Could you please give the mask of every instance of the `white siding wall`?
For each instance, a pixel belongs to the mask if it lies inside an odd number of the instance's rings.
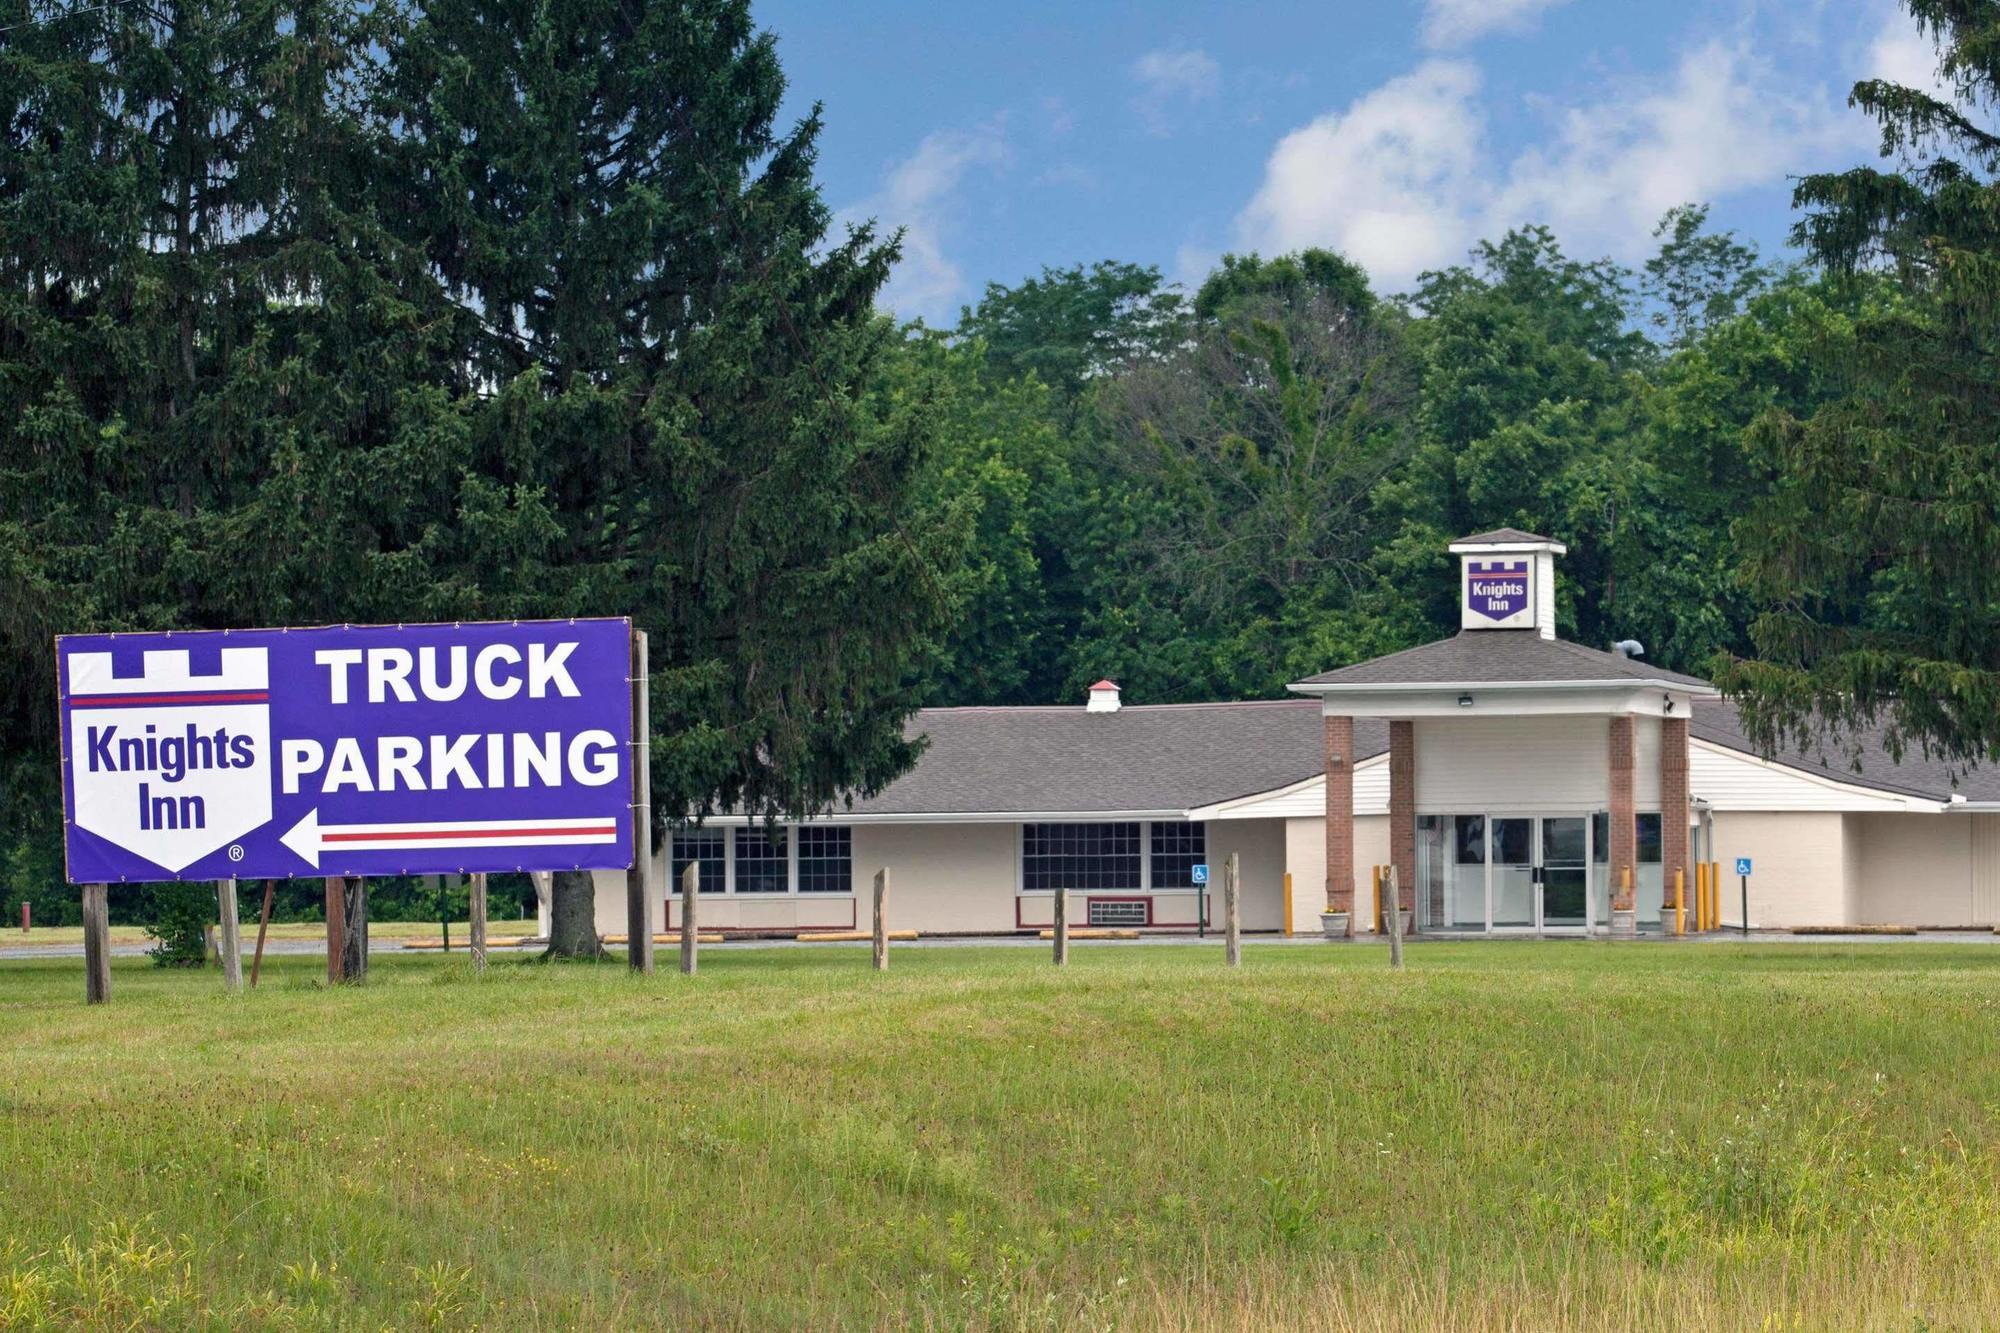
[[[1222,920],[1220,895],[1222,868],[1231,852],[1238,854],[1241,877],[1240,918],[1245,931],[1275,931],[1283,928],[1283,878],[1286,871],[1286,821],[1271,819],[1216,821],[1207,824],[1208,862],[1211,868],[1210,920],[1218,926]],[[1301,890],[1295,879],[1294,894]]]
[[[1601,716],[1419,718],[1414,724],[1417,811],[1437,813],[1499,809],[1557,813],[1604,809],[1609,804],[1608,721]],[[1657,771],[1657,732],[1654,767]]]
[[[1843,783],[1841,771],[1836,767],[1821,775],[1771,763],[1708,742],[1690,742],[1690,782],[1692,795],[1710,802],[1717,811],[1901,811],[1923,803]]]
[[[2000,814],[1983,814],[1966,817],[1973,826],[1971,838],[1973,922],[2000,925]]]
[[[1010,824],[858,825],[853,831],[855,876],[871,895],[874,871],[888,865],[891,873],[888,914],[890,928],[935,932],[996,932],[1013,930],[1020,825]],[[872,900],[858,910],[862,927],[872,924]]]
[[[1660,718],[1639,715],[1634,720],[1634,809],[1640,811],[1654,811],[1660,808],[1661,779],[1660,770],[1662,744]],[[1608,801],[1608,751],[1609,739],[1607,726],[1605,763],[1607,776],[1607,805]]]
[[[1995,892],[2000,868],[2000,817],[1923,814],[1860,814],[1849,818],[1860,849],[1858,919],[1864,923],[1921,926],[1991,926],[2000,922],[2000,893]]]
[[[1285,859],[1294,881],[1294,932],[1315,934],[1321,929],[1320,914],[1325,906],[1325,856],[1324,817],[1285,820]],[[1386,814],[1355,817],[1354,877],[1356,886],[1355,908],[1359,925],[1372,926],[1374,906],[1371,894],[1370,867],[1387,863],[1389,856],[1389,823]]]
[[[1846,817],[1837,812],[1718,812],[1714,819],[1720,875],[1720,918],[1733,926],[1741,920],[1739,882],[1731,872],[1735,858],[1748,855],[1754,861],[1750,887],[1750,923],[1753,928],[1781,929],[1797,926],[1851,923]]]

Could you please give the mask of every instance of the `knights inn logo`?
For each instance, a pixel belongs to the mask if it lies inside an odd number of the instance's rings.
[[[1467,560],[1465,566],[1465,605],[1469,611],[1496,621],[1508,620],[1525,612],[1530,606],[1530,560]]]
[[[77,825],[122,848],[146,847],[148,859],[174,873],[270,821],[272,812],[268,649],[222,648],[214,674],[195,674],[188,650],[147,650],[138,675],[118,675],[111,652],[75,652],[66,658],[74,818]]]

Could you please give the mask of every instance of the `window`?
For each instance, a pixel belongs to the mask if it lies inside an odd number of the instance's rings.
[[[1659,864],[1662,856],[1661,846],[1662,828],[1660,813],[1635,813],[1636,861],[1640,864]],[[1608,865],[1610,854],[1610,813],[1601,811],[1592,815],[1593,860],[1599,865]]]
[[[1662,821],[1660,813],[1640,813],[1635,816],[1636,830],[1636,860],[1641,864],[1659,864],[1662,859]]]
[[[851,830],[844,827],[822,827],[806,826],[798,829],[798,888],[800,893],[846,893],[852,891],[852,867]]]
[[[1023,885],[1029,891],[1051,891],[1061,887],[1076,890],[1138,890],[1141,886],[1140,824],[1134,822],[1087,824],[1029,824],[1023,826]]]
[[[735,829],[735,891],[740,894],[785,893],[788,889],[787,848],[783,833],[775,835],[762,826]]]
[[[671,850],[671,880],[665,887],[669,897],[680,894],[681,877],[689,864],[699,864],[699,888],[702,893],[722,893],[726,887],[726,868],[725,835],[720,829],[676,830],[672,835]]]
[[[1194,888],[1192,867],[1206,862],[1205,824],[1199,823],[1180,823],[1154,822],[1151,826],[1151,885],[1154,890]]]

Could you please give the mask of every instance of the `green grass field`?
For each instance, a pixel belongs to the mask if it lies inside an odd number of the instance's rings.
[[[865,949],[711,950],[697,979],[503,959],[481,980],[457,957],[380,958],[366,987],[325,991],[316,958],[270,959],[260,992],[229,1000],[215,975],[172,975],[120,959],[110,1007],[84,1007],[80,962],[0,962],[0,1326],[552,1327],[1323,1328],[1979,1328],[2000,1318],[2000,949],[1955,946],[1424,944],[1392,975],[1376,948],[1254,945],[1232,975],[1215,949],[1080,946],[1064,974],[1038,949],[901,949],[886,977],[870,974]]]

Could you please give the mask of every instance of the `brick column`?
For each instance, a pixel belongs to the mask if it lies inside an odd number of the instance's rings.
[[[1353,783],[1353,748],[1354,726],[1352,717],[1324,717],[1326,888],[1326,911],[1348,914],[1348,934],[1353,933],[1354,867]]]
[[[1609,781],[1609,862],[1612,913],[1611,930],[1614,935],[1636,933],[1635,900],[1632,884],[1636,871],[1636,827],[1633,790],[1635,739],[1635,719],[1627,713],[1610,718],[1608,753]]]
[[[1661,795],[1664,916],[1671,917],[1676,871],[1683,873],[1683,902],[1692,907],[1693,891],[1689,826],[1689,723],[1685,717],[1669,717],[1661,721]]]
[[[1414,928],[1415,874],[1415,787],[1413,722],[1406,720],[1390,722],[1389,737],[1390,793],[1389,804],[1391,858],[1397,872],[1400,907],[1412,911],[1411,923]]]

